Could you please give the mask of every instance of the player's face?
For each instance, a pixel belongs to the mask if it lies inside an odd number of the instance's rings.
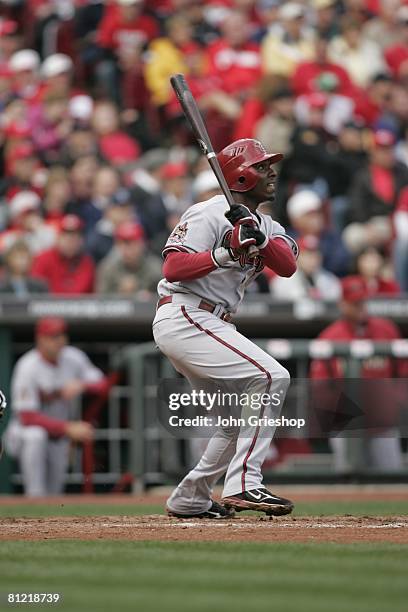
[[[267,160],[266,160],[252,166],[259,175],[259,179],[255,187],[251,191],[252,197],[259,203],[266,201],[272,201],[275,199],[276,181],[277,174],[274,168],[274,164]]]
[[[67,343],[67,335],[63,334],[49,335],[44,335],[39,337],[37,341],[37,345],[39,350],[48,360],[53,361],[57,360],[60,352]]]
[[[363,323],[367,318],[367,312],[366,308],[365,301],[361,301],[351,302],[343,300],[340,304],[340,309],[344,317],[350,321],[354,323]]]

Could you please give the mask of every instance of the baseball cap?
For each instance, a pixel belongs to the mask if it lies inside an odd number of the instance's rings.
[[[79,94],[71,98],[69,102],[69,113],[71,117],[80,121],[89,121],[92,115],[94,104],[92,99],[89,95]]]
[[[188,171],[187,164],[184,162],[168,162],[162,167],[161,172],[161,177],[164,179],[171,179],[185,176]]]
[[[307,213],[320,210],[322,206],[322,202],[319,196],[314,191],[305,189],[297,192],[288,199],[287,206],[287,211],[288,215],[291,220],[295,219]]]
[[[71,214],[66,214],[63,218],[60,224],[60,232],[81,232],[83,228],[83,222],[77,215]]]
[[[342,287],[342,294],[343,300],[350,302],[358,302],[364,300],[368,298],[369,294],[366,282],[361,276],[354,275],[352,276],[348,276],[342,279],[341,283]]]
[[[115,232],[115,239],[123,241],[136,241],[144,239],[144,232],[143,228],[140,224],[132,222],[126,222],[119,225]]]
[[[198,174],[192,185],[192,189],[195,195],[198,196],[203,193],[207,191],[215,190],[220,188],[217,180],[214,174],[211,170],[206,170]]]
[[[390,147],[395,145],[396,141],[396,137],[393,131],[381,129],[374,132],[374,142],[375,146],[380,147]]]
[[[10,200],[9,209],[11,218],[14,219],[18,217],[26,212],[30,210],[36,210],[39,208],[41,201],[39,196],[35,192],[31,191],[20,191]]]
[[[38,69],[40,65],[40,58],[37,52],[33,50],[29,49],[24,49],[19,51],[18,51],[12,55],[9,61],[9,67],[12,72],[33,71]]]
[[[317,237],[312,235],[305,235],[300,238],[297,242],[300,251],[319,251],[319,241]]]
[[[73,62],[69,56],[61,53],[53,54],[46,58],[42,64],[41,69],[42,76],[47,79],[62,74],[71,70],[73,66]]]
[[[304,9],[302,5],[298,3],[294,2],[288,2],[280,7],[278,15],[279,19],[286,20],[292,20],[300,18],[304,15]]]
[[[57,317],[46,317],[38,320],[36,324],[35,331],[36,336],[56,336],[61,334],[65,334],[67,330],[67,326],[65,321],[61,318]]]
[[[17,33],[18,29],[18,24],[15,20],[1,18],[0,21],[0,37],[5,36],[11,36]]]

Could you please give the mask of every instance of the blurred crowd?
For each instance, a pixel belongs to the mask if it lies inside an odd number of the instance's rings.
[[[184,72],[206,120],[216,151],[236,138],[255,137],[272,151],[282,152],[277,201],[263,205],[301,245],[299,269],[290,280],[261,274],[252,290],[272,293],[278,299],[312,298],[338,300],[341,278],[351,273],[365,277],[370,295],[395,294],[408,289],[408,3],[402,0],[98,0],[0,0],[0,293],[20,295],[42,292],[71,295],[95,293],[130,295],[149,300],[161,276],[161,250],[166,238],[188,205],[219,193],[216,181],[196,146],[168,81],[172,73]]]

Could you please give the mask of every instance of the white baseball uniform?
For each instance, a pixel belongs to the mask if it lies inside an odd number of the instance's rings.
[[[69,456],[69,440],[64,436],[55,438],[48,435],[47,430],[40,426],[24,426],[19,419],[19,413],[23,411],[39,411],[50,417],[63,420],[70,420],[74,418],[74,401],[62,399],[60,392],[65,384],[73,380],[80,380],[86,383],[95,383],[103,378],[103,373],[93,365],[85,353],[71,345],[62,348],[56,364],[46,360],[37,349],[33,349],[24,354],[17,362],[13,372],[11,384],[11,401],[12,415],[5,437],[5,446],[8,453],[19,460],[25,493],[31,496],[38,496],[62,493]]]
[[[244,380],[252,393],[279,394],[282,399],[279,408],[267,407],[261,409],[261,416],[276,417],[282,405],[289,383],[289,372],[273,358],[237,331],[234,325],[222,319],[225,314],[235,312],[243,297],[246,287],[263,270],[262,257],[251,261],[244,257],[237,261],[231,261],[200,278],[186,282],[169,282],[164,278],[158,285],[159,298],[172,295],[172,301],[159,307],[153,323],[153,332],[156,344],[169,359],[177,370],[187,378],[193,387],[201,387],[203,378],[220,383],[229,381],[234,384]],[[260,487],[262,481],[261,468],[274,433],[274,428],[267,425],[255,425],[244,432],[238,427],[219,427],[209,442],[201,459],[174,491],[168,501],[169,510],[180,513],[198,513],[210,509],[212,489],[216,481],[225,473],[223,497]],[[218,195],[205,202],[195,204],[186,211],[169,238],[163,252],[165,254],[172,250],[192,253],[208,251],[225,245],[226,236],[233,228],[223,214],[229,209],[225,196]],[[252,214],[263,233],[271,238],[284,234],[284,228],[265,214]],[[198,307],[202,299],[217,306],[212,314]]]

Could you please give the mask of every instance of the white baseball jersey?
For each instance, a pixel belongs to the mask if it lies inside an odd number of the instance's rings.
[[[158,288],[159,297],[170,295],[174,293],[190,293],[210,301],[215,304],[220,304],[228,311],[235,312],[244,296],[245,289],[263,269],[263,262],[261,257],[257,257],[250,261],[244,254],[239,260],[230,262],[203,277],[190,281],[176,282],[172,283],[163,278],[159,283]],[[207,201],[198,203],[190,207],[182,216],[180,221],[169,237],[162,254],[172,251],[203,252],[225,246],[229,235],[232,231],[232,226],[226,218],[225,213],[229,208],[226,198],[221,195],[217,195]],[[269,237],[278,234],[284,234],[285,230],[280,224],[266,215],[257,212],[252,215],[262,232]]]
[[[68,382],[74,379],[89,383],[97,382],[103,378],[103,373],[93,365],[86,354],[77,348],[70,346],[65,346],[60,352],[58,362],[54,364],[46,360],[37,349],[30,350],[18,360],[14,369],[11,384],[11,390],[12,410],[16,412],[23,411],[41,411],[53,418],[66,419],[72,418],[72,401],[63,399],[61,395],[61,389]]]

